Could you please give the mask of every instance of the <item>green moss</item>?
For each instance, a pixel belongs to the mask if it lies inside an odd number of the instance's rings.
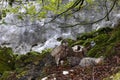
[[[63,39],[68,42],[68,46],[73,46],[73,44],[75,41],[71,39],[67,38],[68,39]]]
[[[2,17],[6,17],[6,10],[2,10]]]
[[[51,53],[52,49],[46,49],[41,52],[43,53],[40,53],[39,57],[41,61],[46,55],[49,55]]]
[[[105,47],[101,45],[102,46],[97,45],[96,44],[93,48],[88,51],[87,56],[91,57],[95,57],[104,56],[104,51],[103,51]]]
[[[117,73],[109,77],[102,79],[105,80],[120,80],[120,72]]]
[[[0,48],[0,73],[4,73],[2,72],[7,71],[15,69],[14,64],[15,66],[15,54],[14,56],[13,52],[11,48],[9,48],[3,47],[5,48]]]
[[[110,28],[102,28],[97,31],[94,31],[89,34],[89,38],[88,36],[88,32],[87,34],[87,38],[85,39],[84,39],[83,43],[84,41],[83,46],[88,47],[86,46],[90,46],[92,40],[93,41],[96,43],[94,47],[90,47],[92,48],[87,52],[87,56],[93,57],[106,56],[113,54],[114,54],[114,50],[113,49],[114,45],[112,45],[109,41],[110,37],[111,37],[109,33],[110,33],[110,30],[112,33],[112,29]],[[86,36],[84,35],[83,35],[81,36]],[[114,40],[113,43],[115,43]],[[81,37],[80,39],[82,39]]]
[[[84,41],[83,46],[89,46],[92,40],[93,42],[93,39],[92,39],[88,39]]]
[[[17,75],[16,76],[18,79],[26,75],[27,73],[27,71],[22,71]]]
[[[114,49],[115,43],[112,43],[106,46],[105,56],[106,56],[109,57],[107,56],[112,56],[116,54],[115,51],[115,47]]]
[[[36,52],[29,52],[29,53],[17,56],[15,63],[15,67],[18,68],[26,66],[28,64],[32,63],[37,59],[39,58],[37,58],[39,54]]]
[[[93,57],[106,56],[113,54],[114,54],[114,49],[113,51],[114,45],[114,44],[108,42],[108,41],[110,37],[108,34],[101,34],[97,36],[92,39],[94,42],[95,40],[96,45],[93,47],[91,47],[93,48],[89,50],[87,54],[88,56]],[[87,44],[91,42],[91,40],[89,40],[85,43],[83,44]]]
[[[79,41],[75,41],[75,42],[70,45],[72,46],[77,45],[81,45],[86,41],[82,40],[77,40]]]
[[[119,42],[120,40],[120,28],[116,28],[118,29],[114,29],[111,35],[111,36],[108,41],[110,42],[108,43]]]
[[[77,40],[86,40],[90,38],[93,38],[101,34],[107,34],[113,30],[112,28],[106,27],[104,28],[100,28],[99,30],[86,33],[82,33],[82,34],[77,36]]]
[[[26,54],[21,55],[17,56],[15,66],[17,68],[23,67],[29,64],[33,64],[37,65],[39,62],[41,60],[53,50],[51,49],[45,49],[47,50],[43,50],[42,53],[34,52],[33,51]]]
[[[94,40],[96,44],[101,44],[99,45],[106,43],[109,38],[109,35],[105,34],[101,34],[97,36],[94,38]]]
[[[51,52],[53,50],[50,48],[43,50],[41,54],[41,55],[45,55]]]
[[[15,73],[11,71],[5,71],[1,77],[0,76],[0,80],[12,80],[14,79],[10,79],[10,76],[14,74]]]
[[[77,36],[77,40],[87,40],[89,38],[93,38],[94,36],[94,34],[93,36],[94,32],[90,32],[88,33],[84,33],[79,36]]]
[[[97,34],[107,34],[113,30],[113,28],[107,27],[103,28],[101,28],[96,31]]]

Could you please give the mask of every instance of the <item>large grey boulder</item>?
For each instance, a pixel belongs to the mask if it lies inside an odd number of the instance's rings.
[[[89,58],[91,57],[84,58],[80,61],[79,65],[82,67],[94,66],[100,64],[104,62],[104,57],[102,56],[98,58]]]

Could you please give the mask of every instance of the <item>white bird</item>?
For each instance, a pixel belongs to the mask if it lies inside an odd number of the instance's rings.
[[[74,52],[78,52],[83,51],[84,46],[78,45],[73,46],[72,48]]]
[[[73,51],[73,55],[76,57],[82,58],[86,56],[85,55],[87,51],[87,50],[84,46],[78,45],[76,45],[72,47]]]

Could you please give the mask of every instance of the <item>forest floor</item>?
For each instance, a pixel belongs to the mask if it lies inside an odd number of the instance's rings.
[[[104,64],[91,67],[90,66],[88,67],[79,67],[81,66],[69,67],[70,66],[64,67],[60,66],[56,67],[52,66],[51,68],[46,69],[46,71],[48,74],[52,74],[50,75],[49,75],[47,80],[102,80],[107,77],[109,77],[114,74],[120,71],[120,44],[118,44],[116,48],[116,50],[117,54],[113,56],[109,57],[105,59]],[[64,74],[64,72],[65,71],[68,73]],[[112,80],[112,76],[111,79]]]

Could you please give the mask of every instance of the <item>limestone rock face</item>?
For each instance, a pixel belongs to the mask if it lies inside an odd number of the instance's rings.
[[[91,57],[84,58],[80,61],[79,65],[82,67],[93,66],[103,63],[104,59],[104,57],[100,56],[102,57],[96,58],[89,58]]]

